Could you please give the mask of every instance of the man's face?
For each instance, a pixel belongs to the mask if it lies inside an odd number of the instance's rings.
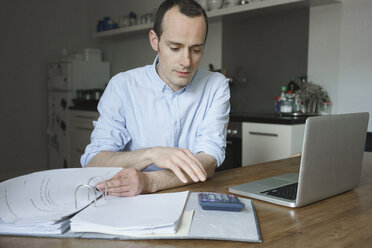
[[[181,13],[179,11],[178,7],[174,7],[165,13],[162,24],[163,31],[160,40],[153,31],[150,31],[150,42],[154,50],[158,52],[159,63],[158,64],[157,71],[161,79],[175,92],[184,87],[190,82],[198,67],[203,54],[206,31],[206,24],[203,16],[192,17],[188,17]]]

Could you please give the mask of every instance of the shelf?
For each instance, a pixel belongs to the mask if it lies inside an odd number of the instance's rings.
[[[94,37],[98,38],[114,36],[116,35],[128,33],[132,33],[140,31],[148,30],[152,28],[153,27],[153,23],[145,23],[147,24],[142,24],[131,26],[114,29],[100,32],[96,32],[94,35]]]
[[[218,20],[224,16],[230,15],[241,14],[249,13],[250,11],[261,10],[267,10],[280,8],[285,9],[289,9],[299,7],[312,7],[321,5],[325,5],[340,2],[340,0],[265,0],[259,1],[255,1],[244,5],[240,5],[209,11],[207,13],[208,17],[211,21],[216,19]],[[95,33],[93,37],[100,38],[106,38],[119,35],[123,35],[137,32],[142,31],[148,31],[153,27],[153,23],[145,23],[147,24],[142,24],[110,30]]]

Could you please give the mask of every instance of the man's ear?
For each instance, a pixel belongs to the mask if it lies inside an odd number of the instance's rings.
[[[153,50],[157,52],[158,52],[158,48],[159,40],[154,30],[150,30],[149,33],[149,38],[150,44]]]

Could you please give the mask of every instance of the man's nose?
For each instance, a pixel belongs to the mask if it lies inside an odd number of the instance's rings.
[[[181,61],[181,65],[184,67],[189,67],[191,63],[190,53],[189,51],[185,51],[182,56]]]

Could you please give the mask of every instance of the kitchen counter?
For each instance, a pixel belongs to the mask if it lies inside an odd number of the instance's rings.
[[[250,122],[259,123],[278,124],[293,125],[300,124],[304,124],[309,115],[299,116],[290,116],[282,115],[274,113],[260,113],[250,112],[234,111],[230,111],[230,122]],[[73,110],[88,111],[97,111],[97,105],[91,104],[92,105],[87,104],[87,105],[74,106],[70,106],[69,109]]]
[[[85,106],[70,106],[69,109],[71,110],[86,111],[94,111],[98,112],[97,107],[97,105],[90,105],[92,106],[87,105]]]
[[[289,116],[277,114],[273,112],[274,113],[259,113],[247,112],[231,111],[230,114],[230,121],[235,122],[251,122],[260,123],[281,124],[291,125],[300,124],[304,124],[309,115],[297,116]]]

